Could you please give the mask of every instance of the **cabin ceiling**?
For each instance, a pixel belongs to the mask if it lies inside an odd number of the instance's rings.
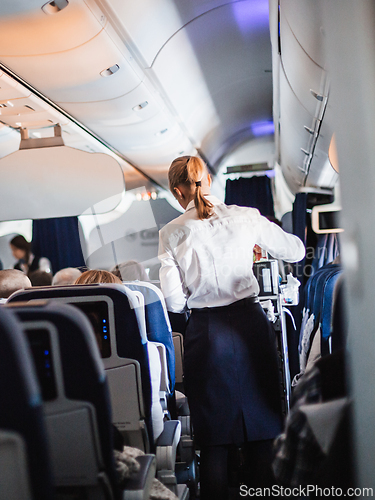
[[[33,92],[3,74],[0,79],[0,120],[11,127],[37,129],[59,123],[63,126],[64,140],[74,142],[77,130],[69,115],[85,126],[129,161],[125,169],[130,174],[132,164],[166,187],[166,172],[172,159],[178,155],[200,153],[216,171],[223,157],[237,146],[265,134],[272,134],[272,59],[269,26],[269,0],[222,1],[218,0],[139,0],[135,2],[119,0],[56,0],[43,8],[45,0],[14,0],[0,3],[0,63],[58,106],[64,114],[35,98]]]

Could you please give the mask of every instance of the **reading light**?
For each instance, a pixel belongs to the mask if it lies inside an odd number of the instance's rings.
[[[148,105],[148,101],[145,101],[137,105],[132,108],[135,111],[139,111],[143,109]]]
[[[117,72],[120,68],[118,64],[116,64],[106,69],[101,72],[100,73],[101,76],[106,77],[112,76],[113,74]]]
[[[68,6],[69,3],[68,0],[54,0],[50,2],[49,2],[42,6],[42,9],[44,13],[49,14],[54,14],[59,12]]]

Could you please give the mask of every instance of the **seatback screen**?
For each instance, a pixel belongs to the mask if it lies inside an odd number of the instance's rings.
[[[26,329],[25,331],[32,353],[43,400],[48,401],[55,399],[57,396],[57,390],[54,371],[51,347],[50,334],[48,330],[40,328],[41,329]]]
[[[108,306],[105,301],[91,301],[87,302],[72,302],[71,304],[75,306],[85,313],[92,325],[102,358],[107,358],[111,356],[109,324]]]

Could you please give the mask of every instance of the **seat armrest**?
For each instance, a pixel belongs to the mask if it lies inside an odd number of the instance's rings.
[[[168,368],[165,345],[159,342],[152,341],[148,341],[153,344],[157,347],[160,359],[161,368],[161,372],[160,391],[164,392],[169,393],[169,387]]]
[[[157,470],[165,470],[174,471],[175,469],[176,452],[178,444],[180,440],[181,432],[181,422],[174,420],[164,422],[164,430],[156,442],[156,452]]]
[[[155,478],[156,468],[156,460],[154,455],[144,455],[136,457],[136,459],[140,464],[140,470],[127,481],[123,493],[123,500],[148,500],[149,498],[153,480]]]

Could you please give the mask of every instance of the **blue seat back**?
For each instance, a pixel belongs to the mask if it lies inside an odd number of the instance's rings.
[[[52,489],[51,470],[49,461],[46,429],[43,414],[41,395],[34,366],[32,360],[32,356],[21,326],[12,313],[3,306],[0,309],[0,429],[16,432],[23,438],[26,448],[32,493],[35,500],[52,500]]]
[[[321,317],[321,324],[322,354],[330,354],[329,341],[330,336],[331,338],[333,319],[333,307],[335,295],[335,290],[337,282],[339,278],[343,271],[338,270],[334,273],[332,273],[328,276],[324,287]]]
[[[129,300],[125,286],[114,284],[92,284],[90,285],[74,285],[68,286],[31,288],[19,291],[12,295],[9,301],[11,303],[30,300],[59,298],[67,302],[71,302],[78,306],[79,299],[83,302],[88,299],[101,301],[105,300],[109,305],[110,326],[114,331],[108,332],[110,338],[114,332],[115,338],[116,353],[119,358],[133,359],[139,362],[141,371],[142,391],[146,424],[150,442],[154,443],[151,415],[152,398],[151,393],[151,379],[148,355],[146,333],[142,332],[138,318],[138,312],[134,306]]]
[[[90,323],[85,315],[74,307],[64,304],[49,302],[44,303],[18,304],[13,304],[9,306],[21,322],[29,327],[34,323],[38,325],[42,322],[53,325],[58,333],[59,357],[62,373],[62,394],[58,395],[58,388],[55,392],[55,398],[62,396],[70,400],[82,401],[91,403],[95,410],[96,422],[99,438],[100,450],[104,465],[104,471],[111,482],[111,488],[116,498],[120,498],[120,492],[117,483],[113,451],[113,434],[109,391],[105,374],[93,331]],[[56,361],[56,353],[51,355]]]
[[[175,384],[175,354],[171,327],[166,310],[164,299],[160,290],[154,285],[148,282],[136,281],[131,282],[123,282],[127,287],[132,290],[141,292],[144,298],[145,306],[145,310],[146,328],[148,340],[162,343],[166,349],[168,368],[168,372],[170,387],[170,392],[173,393]]]

